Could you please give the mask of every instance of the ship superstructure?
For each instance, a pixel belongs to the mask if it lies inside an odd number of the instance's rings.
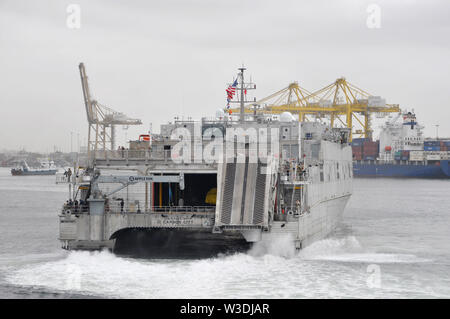
[[[117,251],[127,248],[140,254],[143,248],[152,257],[184,257],[193,252],[195,256],[208,255],[234,250],[248,249],[252,243],[275,240],[279,236],[288,236],[298,249],[329,234],[336,226],[352,193],[352,157],[349,142],[349,130],[345,128],[333,128],[317,122],[299,122],[288,112],[279,116],[260,114],[246,115],[243,111],[239,114],[218,112],[216,118],[196,121],[177,120],[161,126],[160,134],[143,135],[136,141],[130,142],[130,148],[92,152],[90,164],[82,170],[77,169],[69,179],[60,176],[58,181],[70,183],[71,197],[60,213],[60,239],[65,249],[99,249],[107,247]],[[241,68],[239,89],[246,90],[243,74],[245,69]]]
[[[380,160],[389,161],[395,160],[396,154],[403,154],[400,152],[406,152],[423,151],[424,141],[423,133],[422,132],[423,126],[418,124],[415,114],[412,112],[399,113],[392,121],[387,121],[381,128],[380,138],[379,140],[380,152],[379,156]],[[401,116],[403,121],[399,123],[397,119]]]

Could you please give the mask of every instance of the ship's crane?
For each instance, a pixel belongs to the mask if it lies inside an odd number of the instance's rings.
[[[305,89],[301,88],[297,83],[292,83],[287,87],[271,95],[251,104],[258,105],[258,112],[262,113],[277,114],[285,112],[289,112],[293,114],[298,114],[299,121],[309,121],[311,116],[318,118],[328,118],[332,127],[338,122],[351,129],[350,142],[354,134],[355,135],[367,137],[371,137],[372,133],[370,119],[370,115],[374,113],[378,116],[384,117],[388,113],[395,113],[402,112],[397,104],[386,104],[384,99],[378,96],[374,96],[346,81],[346,78],[339,78],[334,82],[321,89],[311,93]],[[253,113],[255,109],[247,105],[245,113]]]
[[[141,120],[129,118],[124,114],[116,111],[106,106],[102,105],[95,100],[91,98],[91,95],[88,83],[88,79],[84,64],[80,62],[79,68],[86,111],[89,128],[88,129],[88,148],[87,146],[88,158],[94,151],[94,158],[99,150],[103,151],[115,149],[115,126],[120,125],[128,126],[131,125],[140,125],[142,124]]]

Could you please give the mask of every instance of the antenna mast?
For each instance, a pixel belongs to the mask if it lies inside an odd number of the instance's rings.
[[[240,90],[240,96],[238,100],[236,101],[230,101],[230,103],[239,103],[240,105],[240,123],[244,123],[245,119],[245,103],[249,103],[257,100],[255,98],[254,101],[247,101],[246,98],[247,90],[249,90],[256,89],[256,85],[253,83],[245,83],[244,78],[244,71],[247,69],[243,66],[243,67],[239,68],[240,73],[239,71],[238,77],[240,77],[240,87],[237,87],[236,90]]]

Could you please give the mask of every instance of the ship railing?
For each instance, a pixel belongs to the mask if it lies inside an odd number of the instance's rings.
[[[183,159],[179,158],[175,155],[172,158],[172,154],[171,150],[167,150],[151,151],[148,150],[144,151],[126,150],[124,151],[98,151],[94,154],[92,156],[91,160],[98,161],[104,161],[107,163],[123,163],[127,164],[133,161],[147,162],[152,161],[164,163],[170,162],[176,160],[183,161]],[[194,153],[196,152],[191,152],[190,162],[193,163],[197,161],[196,155]],[[203,159],[201,163],[205,163]]]
[[[108,200],[105,204],[105,213],[113,213],[111,214],[120,213],[176,213],[180,212],[189,213],[204,213],[215,212],[215,206],[151,206],[145,207],[145,204],[129,201],[131,202],[124,202],[124,205],[122,206],[120,201],[115,201],[109,202]]]
[[[160,206],[155,206],[151,208],[151,211],[155,213],[166,212],[179,212],[196,213],[200,213],[215,212],[215,206]]]
[[[136,160],[151,160],[166,161],[171,159],[171,155],[170,150],[159,151],[159,152],[148,150],[112,150],[114,151],[109,150],[105,151],[101,150],[102,151],[95,151],[91,153],[91,158],[95,160],[118,161],[125,160],[123,161]]]
[[[81,204],[70,203],[72,204],[67,203],[63,205],[62,212],[64,214],[85,214],[89,212],[89,205],[87,204]]]
[[[76,176],[72,175],[67,175],[67,173],[56,173],[55,177],[56,183],[57,184],[79,183],[88,182],[90,181],[90,177],[88,176],[80,175]]]
[[[215,212],[215,206],[155,206],[146,208],[132,203],[124,203],[123,207],[120,203],[109,203],[108,200],[105,204],[105,214],[116,214],[123,213],[121,214],[134,213],[143,213],[147,214],[158,213],[156,214],[165,213],[210,213]],[[61,211],[64,214],[85,214],[89,213],[89,204],[86,203],[80,204],[72,202],[64,204]]]
[[[66,175],[63,173],[56,173],[55,177],[56,183],[57,184],[70,183],[70,179],[68,177],[66,173]]]

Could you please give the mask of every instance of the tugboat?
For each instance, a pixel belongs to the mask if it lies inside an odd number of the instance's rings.
[[[14,176],[20,176],[41,175],[55,175],[57,171],[53,161],[45,162],[46,163],[41,163],[41,168],[37,169],[31,169],[26,162],[27,161],[22,161],[21,165],[15,168],[11,169],[11,174]]]

